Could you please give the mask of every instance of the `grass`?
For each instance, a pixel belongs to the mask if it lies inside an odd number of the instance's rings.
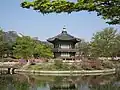
[[[91,65],[93,64],[86,63],[82,62],[84,63],[76,63],[70,64],[64,63],[60,60],[55,60],[54,63],[50,63],[46,62],[41,64],[31,65],[26,69],[31,70],[46,70],[57,71],[55,70],[59,71],[58,70],[60,71],[73,70],[71,71],[76,70],[97,70],[110,69],[114,67],[112,66],[114,66],[112,62],[108,61],[105,61],[98,65],[94,66]]]

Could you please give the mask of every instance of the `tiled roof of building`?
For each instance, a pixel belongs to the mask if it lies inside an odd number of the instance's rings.
[[[67,33],[67,31],[61,31],[63,32],[54,37],[48,39],[47,41],[52,42],[54,42],[56,40],[60,40],[69,41],[73,41],[77,42],[82,41],[80,39],[76,38],[73,36]]]

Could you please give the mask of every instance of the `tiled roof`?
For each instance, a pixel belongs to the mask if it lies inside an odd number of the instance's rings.
[[[71,40],[72,41],[79,42],[81,40],[77,38],[75,38],[75,37],[70,35],[70,34],[67,33],[67,31],[61,31],[63,32],[54,37],[48,39],[47,41],[52,42],[53,42],[57,39],[58,40],[63,40],[67,41]]]

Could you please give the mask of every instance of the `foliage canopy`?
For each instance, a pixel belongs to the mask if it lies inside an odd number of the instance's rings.
[[[81,40],[81,42],[79,42],[76,46],[77,50],[78,48],[79,55],[86,57],[88,57],[90,52],[89,51],[90,46],[89,48],[89,42],[84,41],[86,40]]]
[[[25,1],[21,3],[21,6],[24,8],[28,8],[28,9],[32,7],[32,9],[33,9],[44,14],[56,12],[54,13],[60,13],[65,12],[69,13],[74,12],[78,12],[83,10],[92,11],[96,11],[98,16],[102,16],[104,20],[105,19],[109,20],[108,21],[107,23],[112,24],[120,24],[120,0],[78,0],[73,2],[68,0],[32,0],[34,1],[29,2],[31,1]]]
[[[35,58],[39,57],[43,57],[48,58],[52,57],[52,52],[50,48],[50,47],[47,46],[43,44],[38,41],[33,40],[31,37],[27,36],[22,36],[24,37],[18,37],[16,40],[14,47],[14,55],[16,55],[16,57],[20,58],[29,59],[35,57]]]
[[[19,37],[17,33],[13,31],[4,32],[2,28],[0,28],[0,48],[1,46],[0,51],[0,56],[1,58],[4,57],[20,58],[29,59],[34,57],[35,58],[51,58],[53,55],[52,51],[50,46],[46,44],[44,44],[40,41],[39,40],[35,40],[28,36],[25,36]]]
[[[119,54],[120,48],[119,50],[120,42],[120,34],[117,33],[117,30],[116,30],[112,28],[106,28],[103,30],[98,32],[93,35],[92,40],[90,44],[90,47],[92,56],[100,57],[98,56],[103,57],[110,57],[117,56],[118,52]]]

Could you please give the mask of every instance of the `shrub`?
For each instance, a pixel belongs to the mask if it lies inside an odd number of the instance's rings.
[[[105,68],[110,68],[110,69],[114,67],[114,64],[110,61],[106,60],[102,62],[102,66]]]
[[[62,60],[55,60],[54,63],[55,68],[59,70],[60,69],[62,68],[63,64]]]
[[[62,60],[56,60],[54,61],[54,65],[57,71],[58,70],[75,70],[76,68],[76,66],[75,65],[71,65],[67,63],[63,63]]]
[[[40,70],[42,67],[39,65],[30,65],[28,68],[28,69],[33,70]]]
[[[85,65],[82,65],[83,70],[92,70],[93,68],[89,66],[84,64]]]
[[[63,63],[62,66],[61,70],[71,70],[70,65],[66,63]]]

